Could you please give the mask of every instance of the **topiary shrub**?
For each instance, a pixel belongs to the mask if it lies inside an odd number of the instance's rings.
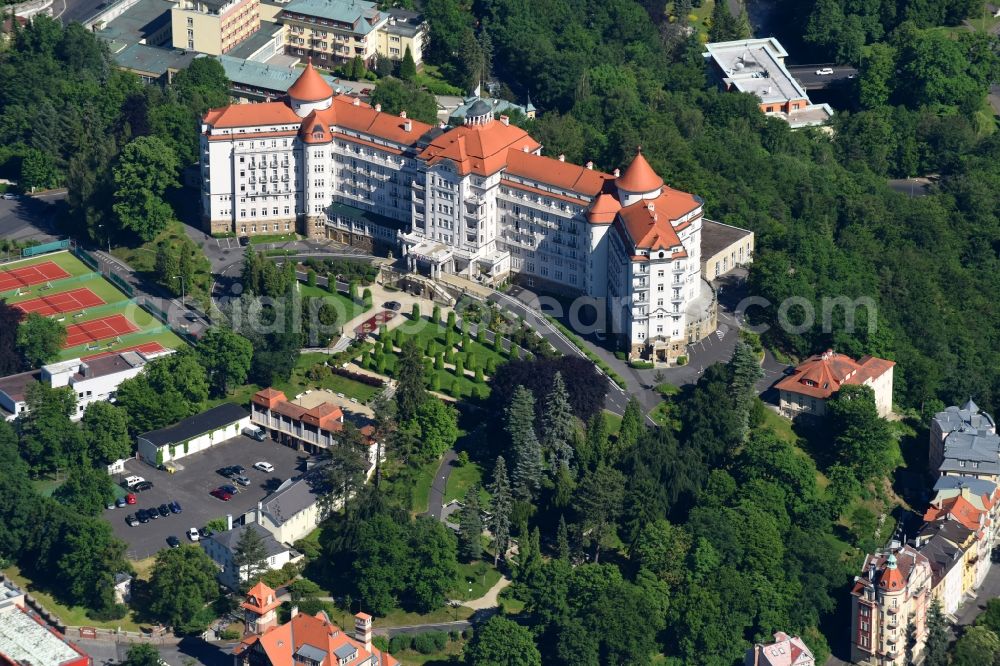
[[[679,356],[676,361],[678,366],[681,366],[686,365],[688,360],[686,356]]]
[[[439,305],[435,304],[432,311],[432,322],[436,323],[440,322],[441,309]]]
[[[429,633],[423,633],[415,636],[413,640],[413,648],[418,652],[425,655],[435,653],[437,649],[434,639]]]
[[[412,647],[412,637],[407,634],[399,634],[392,637],[389,641],[389,652],[397,654]]]
[[[374,636],[372,640],[373,646],[384,653],[385,652],[390,652],[390,642],[388,638],[383,636]]]

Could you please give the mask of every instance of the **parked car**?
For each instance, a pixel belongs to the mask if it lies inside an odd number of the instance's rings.
[[[826,75],[831,75],[835,72],[832,68],[828,67],[824,67],[816,70],[816,74],[821,76]]]
[[[13,200],[17,198],[17,194],[7,192],[2,195],[2,199],[7,200]]]
[[[112,501],[106,504],[106,509],[110,509],[111,510],[116,509],[117,505],[116,501]]]
[[[182,508],[180,504],[176,500],[172,500],[168,505],[168,507],[172,513],[177,514],[182,513]]]
[[[199,541],[200,537],[198,529],[192,526],[187,532],[187,536],[191,542],[195,542]]]
[[[238,475],[245,474],[246,468],[241,465],[232,465],[233,474]]]
[[[239,489],[235,486],[230,484],[220,486],[221,490],[231,495],[235,495],[239,493]]]
[[[398,301],[392,300],[391,301],[387,301],[383,304],[383,308],[394,311],[399,311],[402,306]]]
[[[244,247],[249,245],[250,244],[250,240],[248,236],[241,236],[239,239],[239,245]]]
[[[134,493],[130,493],[125,496],[125,500],[128,505],[133,505],[137,503],[137,498]]]
[[[150,519],[148,513],[146,509],[141,509],[137,511],[136,516],[139,522],[143,524],[148,523]]]
[[[214,531],[206,526],[201,528],[198,532],[201,538],[208,538],[214,535]]]
[[[142,492],[147,491],[153,488],[153,484],[151,482],[143,480],[130,488],[135,492]]]
[[[266,438],[266,434],[263,429],[255,426],[243,427],[242,434],[255,440],[263,442]]]
[[[164,503],[164,504],[159,505],[158,510],[159,515],[163,517],[168,517],[171,513],[168,505]]]
[[[232,473],[233,469],[230,465],[226,467],[223,467],[216,470],[216,473],[224,477],[228,478]]]
[[[143,477],[134,475],[128,476],[124,479],[124,483],[126,487],[132,487],[136,485],[146,481]]]
[[[249,486],[251,482],[249,478],[243,475],[238,475],[233,477],[233,481],[241,486]]]
[[[209,493],[213,496],[223,501],[230,501],[232,494],[225,491],[221,488],[216,488]]]
[[[115,502],[115,504],[117,508],[121,508],[126,507],[127,503],[124,497],[119,497]]]
[[[132,514],[128,514],[125,519],[127,524],[134,527],[138,525],[140,521],[136,517],[136,516]]]
[[[360,90],[360,95],[365,96],[367,96],[371,94],[373,90],[371,89],[373,88],[364,88]]]
[[[168,545],[172,548],[177,548],[181,545],[179,539],[175,536],[172,535],[167,537],[166,541]]]
[[[274,471],[274,467],[270,463],[263,461],[258,462],[254,463],[253,467],[258,470],[263,472],[270,473]]]

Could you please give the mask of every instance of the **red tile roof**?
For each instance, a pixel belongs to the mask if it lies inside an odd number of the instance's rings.
[[[844,384],[860,385],[879,377],[894,366],[894,362],[870,356],[864,356],[859,363],[845,355],[837,353],[832,350],[828,350],[824,353],[812,356],[796,367],[793,373],[780,381],[774,386],[778,389],[822,399],[827,399]]]
[[[683,217],[698,209],[701,204],[694,196],[665,186],[660,195],[653,199],[643,200],[625,207],[618,212],[618,216],[627,232],[635,248],[652,250],[677,248],[683,249],[672,221]]]
[[[938,506],[931,505],[924,514],[924,522],[931,522],[950,518],[958,522],[968,529],[978,531],[981,527],[982,518],[984,513],[971,504],[965,497],[959,495],[940,502]]]
[[[594,224],[609,224],[613,222],[617,214],[621,209],[621,204],[615,196],[609,193],[602,193],[597,197],[587,213],[588,221]]]
[[[315,102],[330,98],[334,94],[331,87],[313,67],[310,60],[303,72],[287,91],[289,96],[294,99],[306,102]]]
[[[664,181],[652,168],[642,154],[640,148],[637,152],[636,156],[620,177],[616,179],[616,185],[622,190],[635,193],[651,192],[663,186]]]
[[[261,615],[280,606],[281,602],[278,598],[274,590],[262,582],[259,582],[248,591],[246,601],[241,605],[245,609],[250,610],[259,615]]]
[[[519,127],[494,120],[480,125],[464,125],[445,132],[435,139],[421,152],[420,157],[432,165],[444,159],[454,161],[461,176],[471,173],[486,176],[495,174],[507,165],[510,151],[524,151],[533,152],[541,148],[540,144]]]
[[[209,110],[204,117],[204,122],[214,128],[231,128],[294,123],[297,127],[301,120],[295,112],[283,101],[268,102],[247,104],[232,104],[225,107]],[[262,133],[248,133],[246,137],[251,138]]]
[[[294,666],[296,662],[295,654],[305,646],[309,646],[327,654],[322,666],[336,666],[341,663],[335,653],[338,649],[348,646],[354,648],[354,658],[344,662],[344,666],[354,666],[367,662],[373,654],[377,657],[380,666],[398,666],[398,660],[374,647],[369,651],[362,642],[357,641],[331,622],[321,611],[315,616],[300,613],[283,625],[269,629],[263,635],[250,637],[246,639],[234,649],[234,654],[239,655],[254,644],[259,642],[271,666]]]
[[[507,157],[506,173],[574,192],[593,198],[603,190],[605,181],[613,179],[612,175],[556,159],[531,153],[526,153],[521,150],[510,150]]]

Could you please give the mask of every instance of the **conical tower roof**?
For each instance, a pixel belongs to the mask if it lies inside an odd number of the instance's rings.
[[[310,60],[302,73],[293,85],[287,91],[289,96],[296,100],[304,102],[316,102],[333,97],[333,90],[318,72],[314,69]]]
[[[627,192],[639,193],[652,192],[663,187],[664,183],[663,179],[657,175],[642,154],[640,146],[637,152],[636,156],[620,177],[616,179],[616,187]]]

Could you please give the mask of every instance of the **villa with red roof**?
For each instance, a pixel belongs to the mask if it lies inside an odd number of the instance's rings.
[[[667,186],[639,150],[625,170],[608,173],[542,154],[542,144],[481,101],[470,106],[460,127],[434,126],[364,104],[357,98],[336,94],[310,64],[292,86],[285,100],[212,109],[202,119],[201,132],[203,218],[206,231],[248,236],[290,231],[404,255],[407,268],[432,276],[455,274],[492,286],[510,278],[543,290],[591,297],[608,330],[617,336],[632,357],[667,364],[686,354],[685,346],[701,339],[716,329],[716,299],[702,267],[703,233],[714,237],[706,246],[716,261],[712,277],[751,260],[752,233],[704,220],[700,198]]]
[[[811,356],[796,367],[792,373],[778,382],[775,386],[779,393],[780,410],[785,416],[794,417],[804,413],[823,417],[826,412],[826,401],[844,385],[866,385],[873,389],[877,411],[882,418],[888,417],[892,410],[893,372],[895,362],[871,356],[864,356],[858,362],[831,349],[820,354]]]
[[[767,644],[755,644],[753,648],[748,651],[743,666],[816,666],[815,659],[811,651],[799,636],[790,637],[784,632],[779,631],[774,634],[774,642]]]
[[[372,617],[364,613],[356,613],[353,637],[334,625],[322,610],[315,615],[301,614],[296,606],[292,607],[290,620],[282,625],[277,623],[276,612],[280,604],[273,589],[259,582],[248,594],[243,605],[247,637],[233,649],[235,666],[397,666],[399,661],[372,644]]]

